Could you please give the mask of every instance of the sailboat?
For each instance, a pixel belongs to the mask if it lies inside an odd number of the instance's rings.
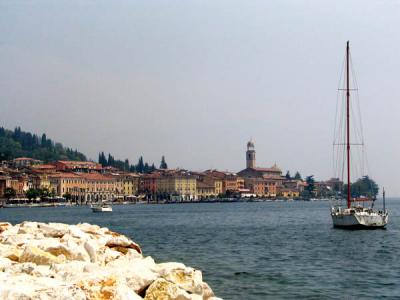
[[[369,229],[384,228],[388,222],[388,213],[385,206],[385,193],[383,190],[383,210],[374,210],[373,206],[376,199],[368,199],[368,197],[352,197],[351,192],[351,157],[350,150],[351,146],[350,133],[351,133],[350,126],[351,105],[350,104],[350,91],[355,89],[350,89],[350,48],[349,41],[347,41],[346,52],[346,73],[345,80],[346,82],[344,90],[346,94],[345,103],[345,124],[344,143],[340,144],[344,146],[343,157],[346,161],[347,177],[346,200],[347,205],[344,207],[337,205],[331,207],[331,215],[334,227],[349,229]],[[364,203],[371,202],[372,206],[365,207]],[[356,204],[362,201],[363,205]]]

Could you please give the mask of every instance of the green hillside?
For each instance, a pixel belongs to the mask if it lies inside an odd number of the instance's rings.
[[[55,142],[48,138],[43,133],[41,136],[27,132],[22,131],[20,127],[16,127],[14,131],[0,127],[0,161],[5,160],[9,160],[18,157],[30,157],[36,159],[42,160],[46,162],[58,160],[75,160],[79,161],[86,160],[85,155],[73,149],[65,147],[60,143]]]

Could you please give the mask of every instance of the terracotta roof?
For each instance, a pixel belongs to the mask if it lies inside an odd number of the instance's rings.
[[[80,176],[74,173],[66,172],[59,172],[61,173],[50,174],[49,177],[56,178],[80,178]]]
[[[21,161],[25,160],[34,161],[41,161],[39,160],[27,157],[19,157],[12,160],[15,161]]]
[[[32,164],[31,169],[53,169],[57,168],[53,165],[49,164],[41,164],[37,165],[33,165]]]
[[[87,161],[57,161],[57,163],[60,163],[71,167],[76,166],[83,167],[88,166],[92,166],[100,169],[101,168],[102,168],[101,164],[95,162]]]

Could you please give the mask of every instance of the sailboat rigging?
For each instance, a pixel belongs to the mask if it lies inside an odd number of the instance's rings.
[[[347,204],[344,208],[340,206],[333,206],[331,209],[331,215],[334,227],[345,228],[384,228],[388,221],[388,213],[386,210],[385,203],[382,211],[373,211],[374,198],[371,207],[366,208],[363,206],[353,206],[352,203],[363,201],[372,199],[360,197],[356,198],[352,198],[351,189],[351,154],[350,123],[350,112],[351,108],[350,103],[350,91],[352,90],[350,87],[350,46],[349,41],[347,41],[346,50],[346,58],[345,62],[346,66],[345,77],[345,113],[346,123],[344,144],[339,144],[345,146],[345,150],[346,162],[347,176],[346,199]],[[384,193],[382,197],[386,197]]]

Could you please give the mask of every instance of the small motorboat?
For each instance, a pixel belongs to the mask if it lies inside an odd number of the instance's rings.
[[[91,206],[92,212],[112,212],[112,206],[108,204],[104,203],[99,203],[95,204],[92,204]]]

